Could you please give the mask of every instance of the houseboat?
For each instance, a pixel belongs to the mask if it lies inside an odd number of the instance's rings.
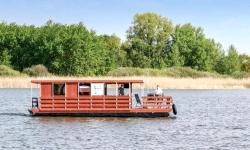
[[[75,116],[98,117],[167,117],[170,113],[177,114],[176,108],[174,104],[171,96],[157,95],[152,93],[148,93],[147,96],[142,96],[144,95],[143,80],[32,80],[32,84],[37,84],[40,90],[40,95],[36,97],[31,96],[32,102],[32,107],[29,111],[31,115],[36,116]]]

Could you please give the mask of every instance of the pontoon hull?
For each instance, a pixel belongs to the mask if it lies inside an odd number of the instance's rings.
[[[30,114],[33,116],[64,116],[81,117],[167,117],[169,116],[169,112],[123,112],[117,113],[118,112],[111,113],[113,112],[96,113],[76,112],[42,112],[32,112],[32,110],[29,110]]]

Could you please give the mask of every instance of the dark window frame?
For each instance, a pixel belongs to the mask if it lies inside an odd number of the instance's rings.
[[[65,82],[62,82],[58,83],[53,83],[53,96],[66,96],[66,83]]]

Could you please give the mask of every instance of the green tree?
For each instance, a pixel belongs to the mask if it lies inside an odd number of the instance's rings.
[[[182,25],[178,25],[175,27],[175,31],[173,35],[172,36],[172,41],[170,50],[170,54],[172,53],[176,53],[177,50],[179,50],[179,54],[178,55],[182,58],[177,58],[184,61],[180,64],[182,65],[194,68],[194,69],[201,70],[210,71],[214,70],[218,56],[221,50],[220,51],[220,46],[219,44],[214,42],[214,40],[206,38],[201,28],[196,28],[194,27],[190,24],[186,24]],[[171,58],[174,56],[170,55],[168,59],[170,61],[176,58]],[[169,63],[173,66],[174,64]]]
[[[7,66],[11,66],[11,63],[10,58],[11,60],[11,55],[9,53],[7,49],[2,50],[4,51],[0,51],[0,64],[3,65]]]
[[[241,68],[240,61],[238,53],[236,49],[233,45],[230,45],[228,50],[228,54],[225,58],[224,61],[225,73],[227,74],[231,74],[237,71],[240,71]]]
[[[171,22],[166,18],[154,13],[135,14],[132,24],[127,32],[127,40],[122,43],[120,39],[114,35],[98,35],[93,31],[87,29],[83,23],[73,24],[68,25],[54,22],[50,20],[41,26],[9,24],[4,22],[0,23],[0,64],[8,65],[22,72],[24,68],[28,68],[34,65],[41,64],[48,68],[49,72],[60,75],[102,75],[117,67],[128,67],[159,68],[175,66],[185,66],[194,68],[198,70],[203,70],[212,72],[215,71],[226,74],[231,74],[241,70],[249,72],[249,56],[243,55],[239,56],[234,46],[230,46],[227,56],[222,50],[222,46],[213,40],[206,37],[201,27],[195,27],[190,24],[178,25],[174,28]]]
[[[250,56],[246,55],[247,54],[243,54],[239,56],[241,64],[241,69],[242,71],[250,73]]]
[[[145,67],[160,68],[166,66],[165,62],[164,61],[166,57],[165,51],[167,41],[170,39],[170,36],[173,30],[173,27],[171,22],[166,18],[161,16],[154,13],[144,13],[142,14],[137,14],[134,16],[134,20],[132,24],[132,25],[127,32],[127,42],[128,46],[126,50],[127,52],[128,57],[133,63],[131,64],[135,67],[140,67],[147,68]]]
[[[89,31],[82,23],[69,25],[55,23],[50,20],[44,25],[40,27],[21,25],[1,23],[0,26],[0,48],[3,52],[0,51],[1,63],[10,63],[17,70],[21,71],[25,68],[31,67],[32,65],[43,64],[48,68],[50,72],[61,75],[95,75],[104,74],[116,66],[117,60],[115,56],[119,51],[120,41],[114,36],[103,38],[103,36],[99,36],[93,31]]]
[[[121,49],[121,42],[120,38],[113,34],[114,35],[108,36],[110,35],[101,35],[103,41],[107,51],[107,56],[105,61],[107,66],[111,67],[106,69],[108,70],[106,71],[111,71],[109,70],[119,67],[117,66],[122,66],[125,62],[125,57],[126,53]]]
[[[218,60],[216,62],[215,69],[214,70],[219,73],[224,74],[225,72],[225,62],[224,64],[226,57],[225,52],[223,51],[221,51],[218,56]]]
[[[169,59],[165,61],[170,65],[168,66],[182,66],[184,65],[184,61],[182,56],[181,58],[180,52],[177,46],[178,45],[173,45],[171,48],[171,50],[168,56],[169,56]]]

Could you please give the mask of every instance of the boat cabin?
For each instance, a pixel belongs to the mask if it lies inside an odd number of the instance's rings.
[[[39,97],[32,97],[32,109],[28,111],[33,115],[53,115],[88,116],[157,116],[168,116],[168,113],[172,111],[173,101],[171,96],[155,95],[149,94],[148,96],[144,96],[143,81],[141,80],[32,80],[31,82],[40,86],[40,93]]]

